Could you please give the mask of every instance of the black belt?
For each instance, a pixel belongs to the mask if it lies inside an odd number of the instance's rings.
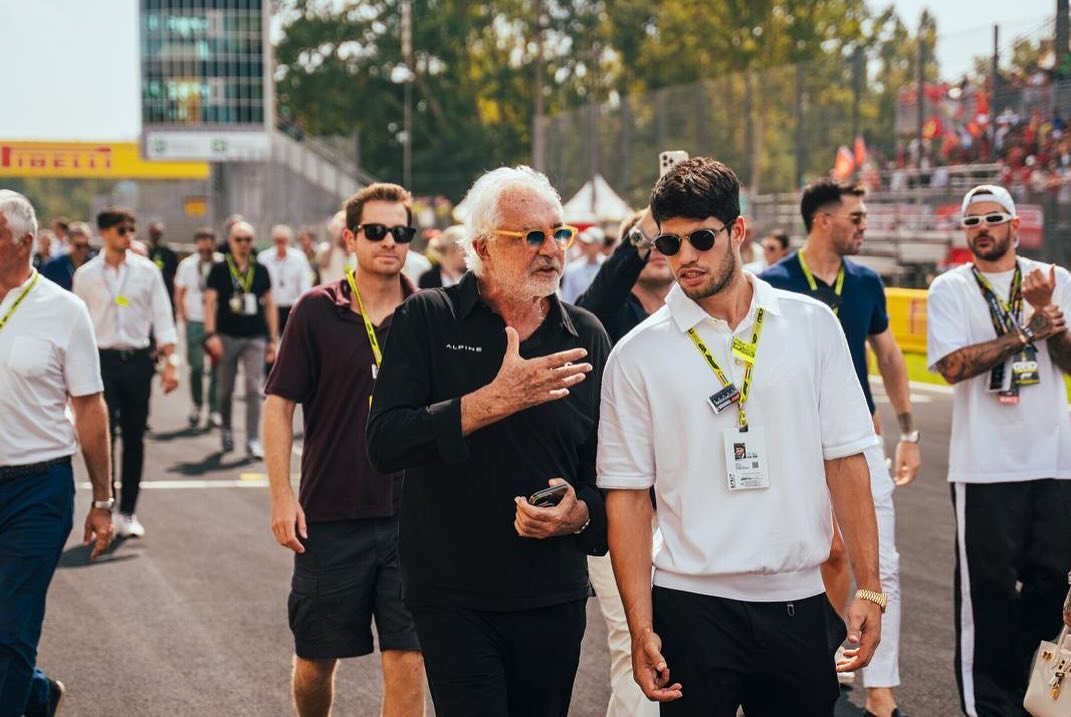
[[[31,476],[47,472],[52,466],[70,464],[71,462],[71,455],[61,457],[38,463],[14,466],[0,466],[0,482]]]
[[[115,357],[122,361],[126,361],[141,356],[148,356],[152,353],[149,347],[141,349],[99,349],[100,357]]]

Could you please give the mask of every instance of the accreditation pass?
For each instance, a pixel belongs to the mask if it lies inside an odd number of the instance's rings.
[[[729,491],[769,488],[768,456],[764,433],[760,427],[752,426],[742,432],[737,425],[724,430],[724,447]]]

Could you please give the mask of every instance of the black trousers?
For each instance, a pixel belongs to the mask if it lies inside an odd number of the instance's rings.
[[[409,606],[416,625],[437,717],[567,717],[586,624],[585,600],[536,609],[512,612],[491,612],[449,607]]]
[[[661,716],[734,717],[741,705],[747,717],[784,717],[791,714],[812,717],[832,717],[839,691],[834,662],[835,652],[846,636],[846,627],[823,594],[791,602],[746,602],[657,587],[652,588],[654,630],[662,639],[662,653],[670,672],[671,682],[681,682],[683,697],[660,705]]]
[[[148,349],[139,351],[118,351],[105,349],[100,351],[101,369],[109,415],[112,440],[113,483],[115,482],[114,469],[114,446],[117,426],[121,433],[122,444],[121,471],[122,489],[120,493],[119,511],[126,514],[134,513],[138,495],[144,460],[144,436],[149,409],[151,386],[154,368]]]
[[[952,494],[956,520],[955,624],[956,630],[955,669],[963,713],[972,717],[1015,717],[1028,715],[1022,708],[1032,657],[1042,639],[1053,640],[1062,626],[1062,605],[1067,592],[1067,575],[1071,567],[1071,480],[1048,480],[986,484],[953,483]]]

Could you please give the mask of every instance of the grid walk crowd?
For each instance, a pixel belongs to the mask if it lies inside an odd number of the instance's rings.
[[[592,590],[608,625],[610,717],[832,715],[843,682],[858,679],[866,690],[865,716],[905,717],[896,699],[902,602],[892,494],[915,479],[922,463],[904,359],[890,329],[881,278],[849,257],[860,252],[867,226],[866,191],[849,183],[820,179],[803,190],[800,208],[807,239],[793,251],[783,231],[762,238],[762,259],[753,261],[735,173],[722,163],[701,156],[670,167],[652,189],[649,206],[621,224],[617,240],[565,224],[559,195],[544,175],[525,167],[503,167],[482,175],[468,191],[466,222],[437,236],[434,264],[408,248],[416,235],[410,194],[397,184],[375,183],[349,198],[327,225],[331,240],[317,249],[314,230],[272,226],[270,247],[256,255],[254,224],[240,216],[193,234],[194,252],[180,261],[155,222],[142,245],[130,210],[108,207],[95,217],[101,250],[94,256],[88,224],[59,219],[46,234],[25,196],[0,191],[0,717],[56,715],[66,690],[35,666],[47,590],[74,519],[73,454],[82,452],[93,489],[83,537],[95,558],[117,537],[145,536],[136,512],[154,375],[166,394],[188,381],[191,427],[217,431],[223,453],[236,450],[232,395],[245,394],[245,455],[267,465],[273,536],[295,556],[286,609],[294,640],[293,699],[301,717],[330,714],[337,660],[380,652],[384,682],[382,715],[423,716],[427,684],[439,717],[567,716]],[[973,260],[938,277],[928,291],[928,365],[955,387],[948,477],[955,514],[955,674],[963,714],[988,717],[1030,715],[1023,705],[1036,648],[1071,623],[1066,595],[1071,564],[1071,415],[1062,379],[1071,373],[1071,272],[1017,255],[1019,220],[1011,193],[983,184],[963,197],[961,223]],[[887,459],[866,372],[869,348],[896,414],[897,448]],[[300,481],[295,495],[290,470],[297,406],[303,421]]]

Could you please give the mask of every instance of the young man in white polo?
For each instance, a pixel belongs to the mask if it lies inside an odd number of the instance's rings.
[[[598,485],[607,490],[610,550],[632,637],[634,676],[648,698],[662,703],[662,714],[734,717],[741,705],[749,717],[795,714],[831,717],[839,690],[834,670],[852,670],[866,665],[878,644],[885,600],[879,578],[876,521],[864,451],[877,441],[841,328],[828,307],[808,297],[778,290],[742,272],[739,250],[746,233],[739,206],[739,182],[731,169],[708,157],[680,163],[656,184],[650,205],[660,231],[655,244],[678,280],[661,308],[615,346],[603,382],[598,457]],[[842,530],[859,589],[847,612],[849,648],[841,665],[833,657],[846,631],[825,596],[819,567],[829,555],[834,514]],[[653,485],[664,543],[655,557],[652,589],[650,489]]]

